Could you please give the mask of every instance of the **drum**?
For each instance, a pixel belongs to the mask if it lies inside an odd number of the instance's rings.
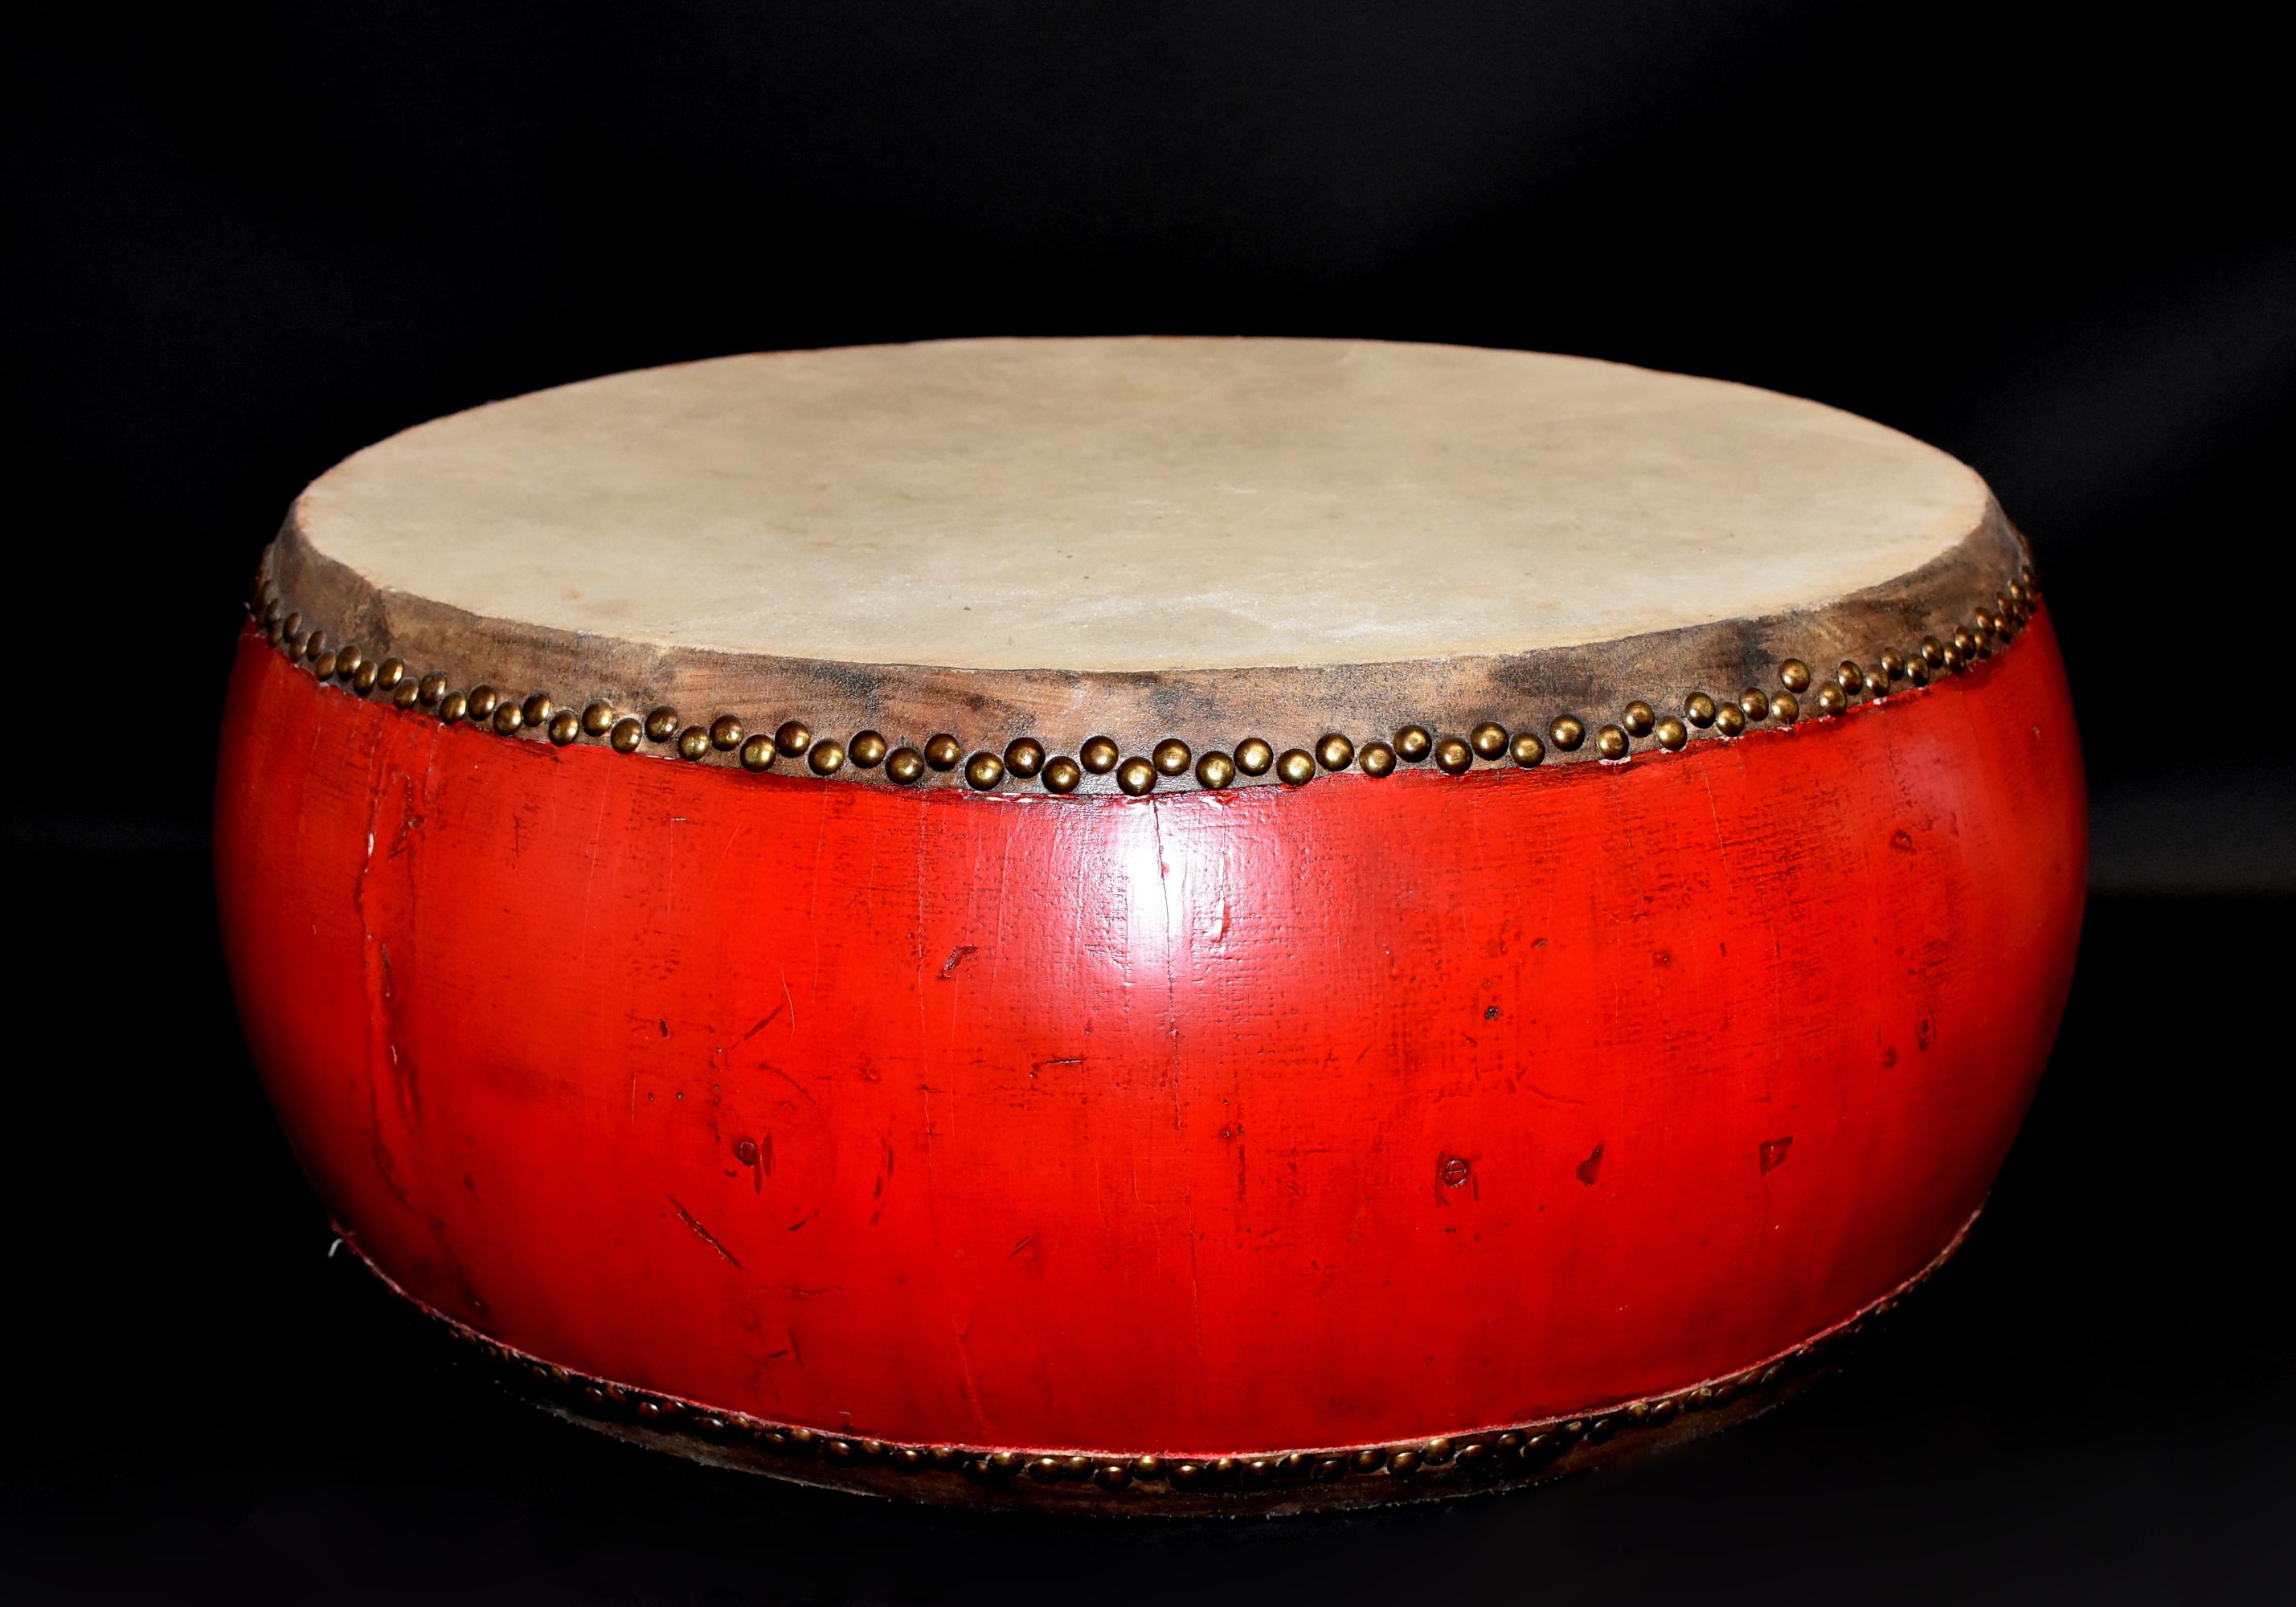
[[[227,699],[216,822],[222,922],[248,1040],[287,1135],[350,1250],[551,1408],[644,1443],[799,1481],[933,1499],[1148,1513],[1367,1505],[1529,1480],[1759,1412],[1939,1266],[1968,1231],[2031,1097],[2067,991],[2084,891],[2084,786],[2064,676],[2022,541],[1971,469],[1880,425],[1762,390],[1562,357],[1347,340],[968,340],[734,357],[576,383],[422,425],[356,455],[309,487],[264,557]]]

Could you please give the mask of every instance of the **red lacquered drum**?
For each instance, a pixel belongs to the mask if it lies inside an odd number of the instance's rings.
[[[1559,357],[1352,341],[968,341],[730,358],[571,385],[423,425],[350,458],[304,494],[266,556],[228,701],[217,821],[221,908],[246,1031],[287,1133],[347,1242],[398,1291],[475,1342],[553,1407],[649,1444],[799,1480],[931,1498],[1140,1513],[1357,1505],[1521,1481],[1746,1416],[1940,1263],[1975,1217],[2035,1087],[2067,989],[2084,888],[2082,773],[2059,654],[2020,539],[1974,472],[1909,439],[1811,402]]]

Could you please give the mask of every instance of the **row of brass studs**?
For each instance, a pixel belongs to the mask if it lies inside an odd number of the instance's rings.
[[[338,681],[360,696],[384,693],[400,709],[429,709],[445,724],[466,723],[507,735],[531,729],[561,748],[589,737],[627,755],[649,743],[668,747],[688,762],[727,753],[754,774],[798,758],[816,776],[879,769],[898,786],[961,769],[964,784],[980,793],[996,791],[1008,778],[1037,782],[1049,794],[1069,795],[1089,775],[1113,775],[1119,791],[1136,798],[1192,771],[1198,786],[1212,791],[1271,773],[1289,788],[1352,767],[1373,778],[1386,777],[1400,765],[1431,762],[1441,774],[1458,776],[1481,763],[1537,767],[1549,751],[1577,752],[1590,738],[1587,724],[1576,714],[1559,715],[1541,734],[1486,720],[1463,736],[1439,735],[1415,723],[1358,746],[1344,734],[1326,733],[1310,749],[1283,750],[1255,735],[1225,750],[1197,754],[1182,739],[1168,737],[1144,756],[1124,757],[1113,738],[1094,735],[1072,756],[1051,753],[1033,736],[969,754],[954,734],[936,734],[920,748],[891,744],[878,731],[864,729],[845,743],[791,718],[769,733],[750,730],[735,714],[718,714],[708,726],[685,722],[670,706],[653,707],[642,719],[598,699],[575,710],[539,690],[521,700],[484,684],[457,691],[439,672],[414,675],[400,659],[369,660],[357,644],[334,645],[274,596],[265,596],[256,615],[268,639],[325,681]],[[1805,694],[1821,717],[1967,668],[2008,641],[2031,616],[2036,596],[2029,568],[1945,639],[1925,635],[1910,652],[1885,647],[1870,668],[1845,660],[1823,682],[1798,658],[1784,660],[1775,693],[1751,685],[1728,699],[1693,690],[1675,715],[1638,698],[1590,734],[1595,758],[1611,763],[1628,759],[1638,739],[1671,753],[1685,748],[1694,727],[1729,740],[1762,723],[1791,727],[1802,717]]]
[[[910,1473],[954,1472],[979,1485],[1088,1483],[1108,1493],[1213,1492],[1374,1476],[1404,1480],[1449,1475],[1526,1478],[1577,1447],[1602,1445],[1623,1432],[1659,1430],[1685,1415],[1715,1410],[1809,1367],[1889,1314],[1958,1248],[1960,1236],[1913,1280],[1841,1326],[1767,1363],[1688,1388],[1566,1419],[1540,1421],[1511,1429],[1374,1446],[1198,1459],[1111,1453],[991,1451],[950,1445],[908,1445],[867,1437],[828,1433],[712,1408],[582,1374],[526,1355],[441,1316],[439,1321],[501,1363],[518,1367],[590,1414],[604,1413],[649,1428],[683,1431],[714,1441],[841,1467],[873,1464]]]

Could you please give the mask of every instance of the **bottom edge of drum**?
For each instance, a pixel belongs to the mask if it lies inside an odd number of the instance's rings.
[[[1156,1453],[914,1444],[778,1423],[593,1375],[518,1350],[430,1307],[404,1289],[339,1227],[342,1242],[388,1291],[483,1357],[511,1393],[564,1421],[690,1461],[818,1488],[973,1508],[1076,1511],[1139,1516],[1272,1515],[1430,1501],[1533,1484],[1701,1437],[1762,1414],[1837,1365],[1841,1349],[1936,1273],[1962,1247],[1983,1208],[1980,1206],[1923,1268],[1846,1319],[1750,1366],[1668,1391],[1538,1421],[1364,1444],[1184,1458]]]

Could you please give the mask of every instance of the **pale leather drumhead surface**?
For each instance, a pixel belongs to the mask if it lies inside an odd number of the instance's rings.
[[[309,488],[290,521],[316,553],[360,576],[373,590],[586,639],[865,664],[1124,671],[1351,664],[1523,652],[1809,608],[1916,570],[1999,516],[1977,474],[1938,450],[1855,415],[1759,389],[1578,358],[1439,346],[1330,340],[1153,339],[984,340],[737,357],[617,375],[496,403],[409,430],[347,460]]]

